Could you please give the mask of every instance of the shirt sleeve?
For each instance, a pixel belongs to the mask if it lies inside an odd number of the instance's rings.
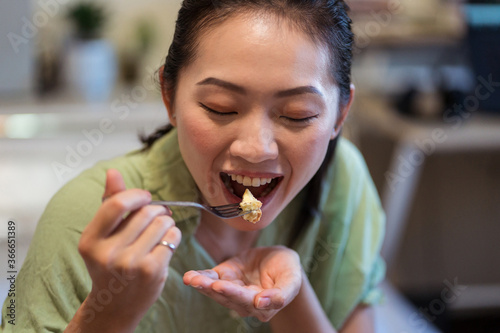
[[[81,176],[65,185],[52,199],[49,203],[39,222],[25,260],[16,280],[16,293],[6,299],[2,312],[2,327],[4,332],[63,332],[65,328],[91,289],[91,281],[82,258],[78,252],[77,246],[82,231],[91,219],[99,206],[103,189],[104,171],[100,170],[100,181],[94,177],[88,177],[88,173]],[[6,306],[13,302],[16,306],[15,322],[8,323],[11,318],[7,315]]]
[[[361,155],[351,143],[343,140],[339,146],[333,170],[328,180],[321,225],[313,254],[317,257],[315,271],[311,273],[311,282],[326,313],[335,327],[340,328],[353,310],[360,304],[375,304],[381,301],[382,294],[378,288],[379,283],[383,280],[385,273],[385,265],[380,255],[385,229],[385,218],[377,192]]]

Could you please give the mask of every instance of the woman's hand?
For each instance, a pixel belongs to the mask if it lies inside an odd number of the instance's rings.
[[[94,218],[83,231],[78,248],[85,262],[92,281],[92,290],[74,319],[79,323],[78,327],[92,327],[103,319],[111,331],[132,331],[161,293],[168,274],[168,267],[173,251],[165,246],[157,245],[162,240],[178,245],[182,235],[165,207],[148,205],[151,200],[150,192],[138,189],[126,190],[124,182],[119,172],[115,170],[108,170],[105,191],[102,204]],[[99,331],[105,331],[101,325]]]
[[[212,270],[186,272],[183,279],[184,283],[197,289],[202,293],[210,297],[225,307],[235,310],[241,317],[252,316],[262,321],[268,321],[277,313],[291,302],[298,293],[301,286],[302,279],[300,262],[298,254],[294,251],[282,246],[253,248],[216,266]]]

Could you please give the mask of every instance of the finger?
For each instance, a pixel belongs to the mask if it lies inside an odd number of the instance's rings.
[[[197,271],[192,270],[187,272],[183,275],[183,283],[186,285],[190,285],[193,278],[194,277],[199,275],[201,274]]]
[[[197,270],[193,270],[186,272],[183,277],[183,280],[184,284],[189,285],[192,283],[193,278],[197,277],[198,276],[204,276],[210,279],[215,280],[219,278],[218,274],[215,271],[211,270],[203,270],[195,271]]]
[[[290,270],[286,272],[279,275],[275,280],[274,288],[280,289],[285,299],[294,298],[297,294],[300,288],[302,281],[302,271],[300,268],[296,270]]]
[[[116,229],[122,220],[124,215],[129,212],[134,211],[148,204],[151,200],[151,195],[149,192],[139,189],[132,189],[117,193],[105,201],[98,210],[93,220],[89,224],[87,231],[92,236],[98,238],[105,238]]]
[[[167,268],[174,253],[171,249],[165,246],[159,244],[154,247],[150,253],[156,260],[166,263],[166,268]],[[177,227],[173,226],[167,230],[167,231],[161,239],[169,243],[175,244],[176,249],[179,245],[182,237],[182,233]]]
[[[253,304],[253,300],[256,295],[263,290],[255,286],[249,286],[241,285],[232,281],[221,280],[217,280],[212,283],[211,288],[215,292],[223,295],[237,304],[244,305],[248,303]]]
[[[197,289],[207,289],[211,290],[211,286],[213,282],[217,281],[219,278],[216,272],[209,270],[204,271],[191,271],[185,274],[183,280],[185,284]]]
[[[106,173],[106,177],[105,190],[103,196],[103,201],[115,194],[122,191],[126,190],[125,182],[124,181],[122,176],[118,170],[114,169],[108,169]]]
[[[175,226],[174,220],[170,217],[166,215],[162,215],[154,218],[147,226],[144,230],[134,241],[129,247],[136,255],[141,256],[145,255],[152,251],[158,244],[162,239],[166,232],[171,228]]]
[[[244,286],[240,286],[233,283],[233,281],[226,281],[216,280],[211,285],[207,285],[203,282],[196,287],[197,291],[206,296],[211,298],[223,306],[236,311],[241,317],[252,316],[257,316],[261,314],[254,308],[253,300],[260,290]],[[207,279],[209,278],[194,271],[189,272],[196,278],[202,278]]]
[[[243,282],[242,268],[235,262],[231,258],[229,260],[218,265],[212,269],[217,273],[220,280],[225,280],[230,281],[238,285],[244,286],[248,283]]]
[[[236,311],[243,316],[250,316],[255,310],[253,304],[253,299],[258,292],[248,288],[236,285],[230,286],[232,283],[228,281],[224,281],[220,286],[213,288],[213,285],[218,284],[218,280],[214,281],[205,276],[200,275],[196,275],[194,279],[205,279],[199,286],[196,281],[196,287],[197,291],[206,296],[211,298],[221,305]],[[210,280],[214,282],[206,286],[205,282]]]
[[[167,215],[172,216],[173,214],[171,210],[167,205],[151,204],[151,205],[164,207],[167,211]]]
[[[237,265],[236,264],[229,261],[214,267],[213,269],[218,275],[221,280],[235,280],[242,279],[241,270],[243,269]]]
[[[133,212],[122,222],[116,228],[111,235],[111,238],[116,240],[117,243],[122,246],[128,246],[137,240],[144,231],[148,229],[150,225],[155,221],[155,219],[161,216],[166,216],[167,211],[164,207],[158,206],[144,206]],[[156,235],[156,242],[157,244],[168,228],[164,228],[159,235]],[[170,227],[174,224],[172,219]],[[161,221],[156,223],[162,224]],[[146,251],[150,252],[151,248]]]
[[[240,313],[244,313],[248,315],[252,314],[255,310],[254,303],[255,296],[260,292],[256,289],[238,285],[228,281],[219,280],[214,282],[211,287],[212,291],[211,297],[213,298],[221,304],[227,307],[234,309]],[[207,290],[207,294],[211,292]]]
[[[266,289],[256,295],[254,299],[254,304],[255,308],[260,309],[280,309],[293,300],[293,297],[287,300],[284,296],[281,289],[274,288],[272,289]]]
[[[265,289],[257,295],[254,301],[255,307],[259,309],[280,309],[289,304],[296,296],[300,288],[302,281],[300,272],[289,271],[276,278],[273,288],[267,288]]]

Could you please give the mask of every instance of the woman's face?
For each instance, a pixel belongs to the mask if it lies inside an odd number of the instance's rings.
[[[336,134],[334,128],[339,117],[338,88],[329,75],[329,58],[326,48],[315,44],[307,36],[285,24],[278,25],[274,18],[239,14],[201,36],[195,60],[180,72],[174,105],[167,104],[171,121],[177,127],[181,153],[207,204],[216,205],[240,202],[243,191],[248,188],[263,204],[261,221],[254,225],[239,218],[224,221],[240,230],[256,230],[267,226],[307,183],[313,176],[323,161],[329,141]]]

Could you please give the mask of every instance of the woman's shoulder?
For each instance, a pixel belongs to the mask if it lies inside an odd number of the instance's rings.
[[[344,138],[340,138],[335,152],[334,159],[327,176],[327,188],[337,194],[337,199],[343,199],[347,200],[350,196],[368,189],[371,191],[374,187],[368,168],[362,155],[358,148],[350,141]]]
[[[138,188],[150,190],[152,174],[159,168],[163,171],[176,164],[176,160],[181,153],[175,153],[178,151],[176,137],[175,133],[169,133],[156,141],[152,146],[147,149],[139,149],[120,156],[100,161],[91,167],[85,170],[66,184],[61,190],[64,192],[78,192],[83,191],[83,193],[92,194],[96,191],[101,193],[104,189],[105,179],[107,170],[111,169],[115,169],[119,171],[123,178],[127,188]]]
[[[325,183],[325,193],[324,210],[326,215],[333,216],[337,219],[342,218],[344,223],[351,224],[356,216],[366,215],[379,216],[383,215],[379,196],[367,166],[362,155],[356,146],[348,140],[342,138],[339,142],[332,167]]]
[[[143,183],[144,175],[147,171],[146,164],[147,166],[147,152],[143,152],[139,150],[107,160],[98,161],[93,167],[87,169],[74,179],[75,182],[86,181],[94,181],[103,186],[105,182],[105,176],[108,169],[117,169],[121,174],[125,182],[127,188],[143,188]]]
[[[339,140],[335,157],[335,166],[339,172],[368,176],[369,175],[367,166],[363,157],[359,150],[352,142],[345,138],[341,137]]]
[[[127,188],[141,188],[143,176],[146,154],[139,151],[135,151],[124,155],[112,158],[108,160],[102,160],[98,162],[91,167],[83,171],[78,175],[67,183],[62,189],[73,189],[86,187],[88,190],[97,189],[104,189],[105,179],[107,170],[111,169],[115,169],[119,171],[124,179]]]
[[[91,218],[101,203],[101,198],[104,192],[107,169],[116,169],[121,173],[127,189],[134,188],[144,189],[154,193],[165,187],[165,178],[161,176],[170,173],[175,174],[180,169],[178,159],[181,159],[177,146],[176,135],[172,133],[160,138],[153,146],[146,150],[138,150],[116,157],[98,162],[93,166],[85,170],[68,182],[54,195],[46,209],[46,214],[55,220],[63,219],[70,214],[78,212],[84,221]]]
[[[141,165],[144,158],[140,153],[131,153],[126,155],[121,156],[107,160],[100,161],[93,166],[85,170],[62,186],[52,198],[46,208],[40,222],[43,224],[49,220],[51,225],[60,224],[56,221],[67,221],[69,215],[73,221],[80,220],[88,222],[95,212],[101,203],[101,198],[104,192],[106,171],[111,168],[119,170],[123,177],[127,188],[140,188],[142,185]]]

